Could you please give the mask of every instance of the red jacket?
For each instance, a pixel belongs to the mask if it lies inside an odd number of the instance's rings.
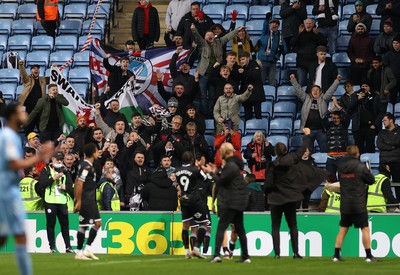
[[[222,160],[220,156],[220,148],[222,144],[227,141],[226,140],[227,136],[223,134],[219,133],[218,133],[215,138],[214,145],[216,149],[215,162],[214,162],[216,166],[222,166]],[[239,157],[240,160],[242,160],[241,149],[241,136],[239,132],[235,131],[231,136],[230,141],[236,151],[235,150],[234,154]]]

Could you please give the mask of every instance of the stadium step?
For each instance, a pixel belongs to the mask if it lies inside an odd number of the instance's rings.
[[[132,1],[128,0],[119,0],[119,6],[115,15],[115,25],[111,26],[110,39],[110,45],[118,49],[123,49],[125,41],[132,39],[131,32],[131,23],[133,11],[137,6],[136,2],[132,3]],[[155,43],[155,47],[160,47],[165,46],[163,37],[165,29],[165,16],[169,1],[165,0],[155,0],[151,1],[152,5],[158,10],[160,23],[160,37],[159,41]]]

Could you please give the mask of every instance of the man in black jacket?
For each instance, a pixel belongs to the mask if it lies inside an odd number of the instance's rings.
[[[385,128],[379,132],[377,140],[377,145],[379,150],[380,164],[384,163],[389,165],[392,176],[393,182],[400,183],[400,127],[394,123],[394,117],[392,113],[387,113],[383,118],[383,124]],[[400,198],[400,186],[395,186],[396,197],[399,201]]]
[[[83,148],[85,144],[90,143],[91,139],[92,130],[93,128],[92,127],[88,127],[86,123],[86,117],[82,116],[78,116],[76,120],[77,126],[69,135],[70,136],[74,137],[75,141],[75,148],[78,153],[83,153]]]
[[[246,208],[248,203],[248,194],[241,171],[243,170],[243,162],[234,155],[234,149],[232,144],[228,143],[224,143],[220,149],[222,159],[225,160],[225,164],[220,175],[216,175],[217,171],[217,167],[210,162],[207,167],[203,166],[202,168],[205,173],[211,173],[211,176],[214,178],[218,188],[218,193],[219,219],[215,243],[214,256],[211,261],[212,263],[221,262],[220,253],[221,245],[223,241],[225,231],[230,224],[234,224],[236,233],[239,237],[242,254],[240,260],[237,262],[247,263],[251,263],[248,253],[247,240],[243,219],[243,212]]]
[[[335,262],[341,261],[341,251],[342,244],[350,226],[354,225],[356,228],[360,228],[362,233],[362,239],[366,254],[365,262],[373,262],[377,260],[371,255],[371,244],[367,210],[366,206],[367,202],[367,192],[366,185],[372,185],[375,181],[374,177],[366,166],[360,162],[359,158],[360,154],[358,147],[353,145],[347,147],[347,156],[338,164],[341,197],[340,208],[341,217],[340,222],[340,229],[336,238],[334,255],[333,260]]]
[[[113,128],[115,124],[116,120],[120,119],[124,120],[125,124],[125,128],[128,129],[128,123],[126,119],[125,115],[120,112],[120,107],[118,99],[113,99],[109,102],[107,106],[105,104],[108,98],[107,99],[109,92],[109,86],[104,93],[99,97],[99,102],[95,104],[95,106],[99,106],[100,110],[100,113],[104,121],[109,127]]]
[[[160,28],[158,12],[156,8],[147,0],[140,0],[136,9],[134,10],[132,18],[132,36],[133,40],[137,42],[141,50],[143,50],[154,47],[154,41],[158,41],[160,36]]]
[[[307,12],[306,7],[307,3],[305,2],[294,0],[286,0],[281,4],[280,15],[283,20],[282,23],[282,32],[283,38],[288,48],[289,52],[291,52],[291,42],[290,42],[294,35],[298,34],[298,29],[299,27],[307,17]]]
[[[311,67],[310,71],[310,75],[308,85],[309,88],[313,85],[317,85],[321,87],[322,93],[325,93],[333,83],[337,77],[338,73],[336,65],[332,62],[330,58],[327,60],[327,48],[324,46],[318,46],[316,50],[317,60]]]
[[[120,66],[115,65],[111,65],[109,62],[109,58],[111,57],[111,54],[107,54],[103,60],[103,64],[106,69],[110,72],[110,74],[108,78],[108,85],[110,88],[109,92],[107,94],[107,99],[109,99],[122,88],[125,83],[129,80],[133,81],[134,79],[134,74],[130,71],[128,70],[129,64],[129,57],[125,56],[120,59]]]
[[[267,170],[267,174],[264,188],[267,194],[267,201],[270,206],[272,225],[272,236],[275,255],[275,259],[280,259],[280,226],[283,212],[289,227],[294,259],[302,259],[298,252],[298,233],[296,215],[296,210],[297,202],[301,201],[304,198],[302,192],[305,188],[298,183],[298,166],[296,165],[302,157],[309,144],[309,137],[311,130],[308,128],[303,129],[305,136],[302,147],[299,148],[296,152],[288,153],[285,144],[278,142],[275,146],[275,153],[277,157],[273,162],[271,162]]]
[[[183,48],[182,46],[179,47],[177,47],[176,51],[173,55],[171,59],[170,66],[170,72],[171,76],[173,79],[173,87],[179,83],[182,83],[184,86],[186,91],[190,91],[195,85],[195,77],[190,74],[191,64],[186,60],[181,61],[180,65],[179,66],[179,71],[177,68],[177,63],[178,57]]]

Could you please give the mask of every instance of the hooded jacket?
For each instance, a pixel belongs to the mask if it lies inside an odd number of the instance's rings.
[[[177,190],[173,185],[173,182],[169,178],[167,173],[164,168],[159,168],[153,172],[150,183],[149,183],[142,189],[141,193],[142,199],[148,202],[148,208],[145,210],[156,211],[175,211],[178,205]]]
[[[375,40],[374,45],[374,51],[376,54],[384,56],[386,53],[393,49],[392,44],[393,39],[396,33],[392,31],[392,32],[388,34],[384,32],[381,32]]]
[[[366,27],[366,32],[369,32],[370,28],[371,30],[372,20],[372,16],[364,10],[365,8],[364,6],[363,9],[360,13],[357,12],[353,13],[348,21],[347,30],[350,34],[351,33],[355,32],[356,25],[359,23],[363,23]],[[354,15],[359,15],[360,17],[360,21],[358,22],[353,21],[352,19]]]
[[[222,171],[220,176],[213,174],[212,175],[216,182],[218,189],[218,193],[217,197],[218,201],[218,207],[231,209],[239,211],[243,211],[247,208],[248,202],[248,192],[245,185],[243,177],[241,173],[244,167],[243,162],[236,156],[232,156],[226,159],[226,163]]]
[[[180,21],[183,16],[191,10],[191,5],[192,1],[190,0],[171,0],[169,4],[168,5],[166,13],[165,23],[167,27],[172,27],[172,29],[176,31],[178,27]]]
[[[374,177],[365,165],[366,164],[361,163],[359,159],[348,157],[343,157],[338,164],[338,172],[340,184],[341,201],[340,206],[340,210],[342,214],[357,214],[362,213],[367,211],[366,207],[367,203],[367,185],[372,185],[375,181]]]

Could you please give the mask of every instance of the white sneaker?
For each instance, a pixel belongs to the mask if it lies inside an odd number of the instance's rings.
[[[222,262],[221,258],[217,256],[218,257],[214,257],[211,261],[210,259],[210,263],[217,263]]]
[[[94,260],[99,260],[99,258],[94,255],[93,252],[86,250],[84,250],[83,255]]]
[[[87,257],[83,254],[75,254],[75,260],[92,260],[92,259]]]
[[[201,253],[198,249],[194,249],[192,252],[192,256],[194,256],[200,259],[205,259],[207,258],[203,255]]]

